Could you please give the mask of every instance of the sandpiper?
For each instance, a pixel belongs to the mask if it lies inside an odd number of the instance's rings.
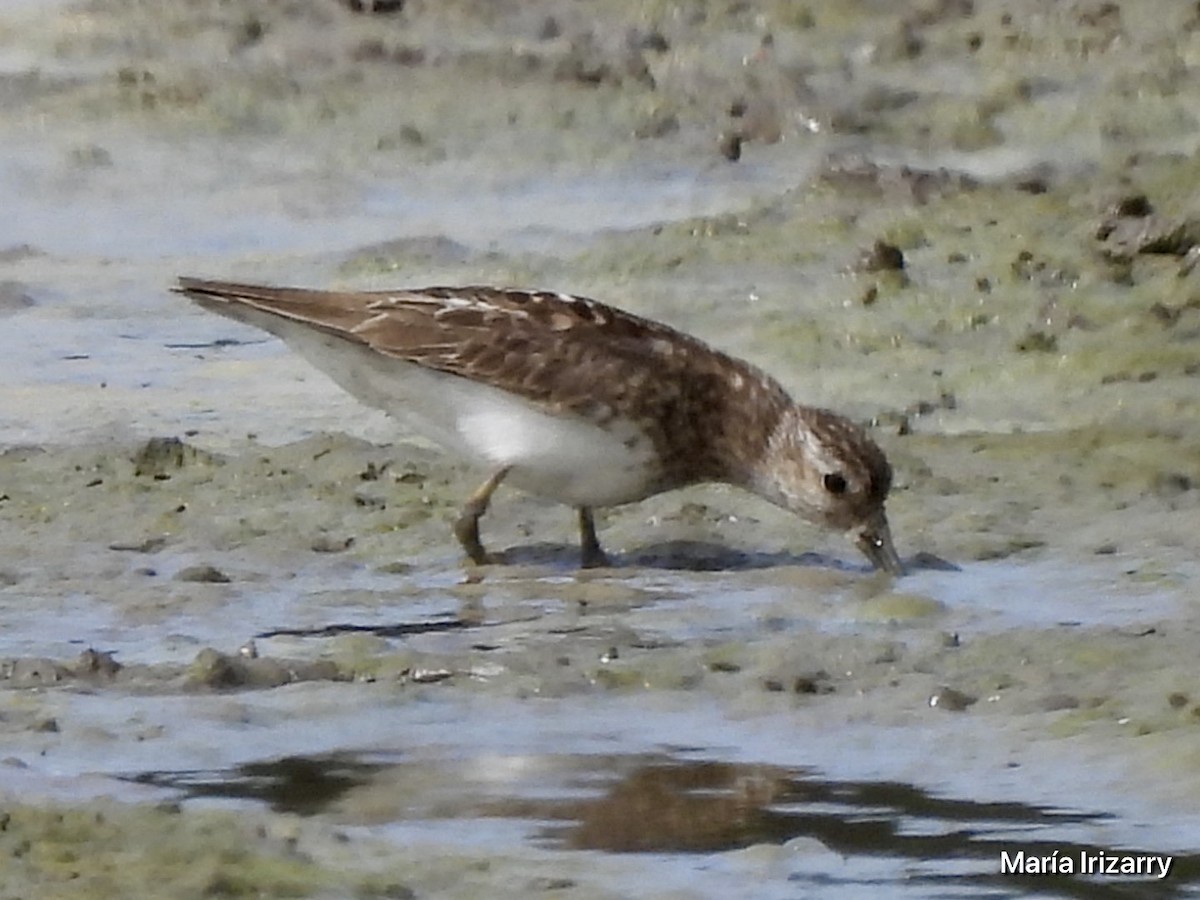
[[[326,291],[180,278],[176,289],[206,309],[274,333],[361,401],[389,412],[426,437],[485,466],[491,474],[468,499],[453,528],[469,559],[480,565],[491,560],[480,539],[479,522],[502,481],[578,509],[583,567],[607,563],[596,534],[592,508],[620,505],[695,483],[718,482],[739,486],[820,525],[848,532],[872,564],[894,574],[902,572],[884,511],[893,473],[883,452],[860,427],[828,410],[796,404],[774,378],[671,327],[586,298],[551,292],[473,286],[363,292]]]

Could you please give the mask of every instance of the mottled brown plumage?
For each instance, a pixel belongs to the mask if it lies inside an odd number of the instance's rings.
[[[475,493],[455,527],[461,543],[477,562],[485,558],[477,526],[495,488],[505,479],[579,508],[585,565],[603,560],[591,521],[590,506],[623,503],[689,484],[716,480],[740,486],[828,527],[858,530],[858,544],[877,566],[900,571],[883,512],[892,472],[883,453],[860,428],[830,411],[796,405],[778,383],[758,369],[667,326],[582,297],[476,286],[351,293],[270,287],[182,278],[177,289],[204,307],[279,335],[360,399],[406,418],[417,408],[416,426],[430,437],[493,466],[493,476]],[[445,390],[445,404],[430,403],[430,395]]]

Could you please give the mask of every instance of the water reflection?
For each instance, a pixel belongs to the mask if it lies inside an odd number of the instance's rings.
[[[1080,857],[1080,853],[1116,852],[1117,848],[1092,844],[1085,838],[1111,817],[1103,813],[941,797],[905,783],[828,780],[809,770],[656,754],[507,756],[408,760],[385,754],[333,754],[253,763],[225,771],[148,772],[129,777],[137,782],[180,791],[187,797],[250,800],[283,812],[330,815],[346,825],[386,826],[392,823],[502,819],[525,823],[523,839],[543,847],[616,853],[711,854],[763,844],[781,845],[796,839],[813,840],[848,861],[887,858],[903,862],[905,884],[924,883],[941,897],[948,888],[962,896],[1026,895],[1101,898],[1189,896],[1200,882],[1200,854],[1176,855],[1169,880],[1136,877],[1102,880],[1077,876],[1023,876],[999,873],[1001,852]],[[788,880],[804,883],[811,875],[801,870]],[[1163,852],[1163,848],[1139,848],[1145,852]]]

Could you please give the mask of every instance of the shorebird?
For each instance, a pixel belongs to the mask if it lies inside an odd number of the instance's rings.
[[[476,564],[493,561],[480,540],[479,522],[502,481],[577,509],[583,567],[607,564],[596,531],[592,509],[634,502],[660,492],[704,482],[732,483],[821,526],[848,532],[872,565],[898,575],[904,569],[892,541],[884,507],[893,473],[883,452],[860,427],[830,410],[796,404],[778,382],[755,367],[668,326],[583,297],[550,292],[474,286],[346,293],[184,278],[174,287],[204,308],[273,333],[361,401],[392,414],[425,437],[486,467],[490,475],[467,500],[453,528],[467,556]]]

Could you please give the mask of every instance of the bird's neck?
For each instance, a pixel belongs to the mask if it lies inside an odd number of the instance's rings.
[[[777,381],[748,366],[729,386],[722,399],[721,408],[713,418],[714,424],[710,432],[710,449],[715,467],[724,473],[722,480],[753,491],[773,500],[778,488],[772,486],[771,463],[766,455],[774,452],[772,444],[781,427],[792,413],[796,406]]]

